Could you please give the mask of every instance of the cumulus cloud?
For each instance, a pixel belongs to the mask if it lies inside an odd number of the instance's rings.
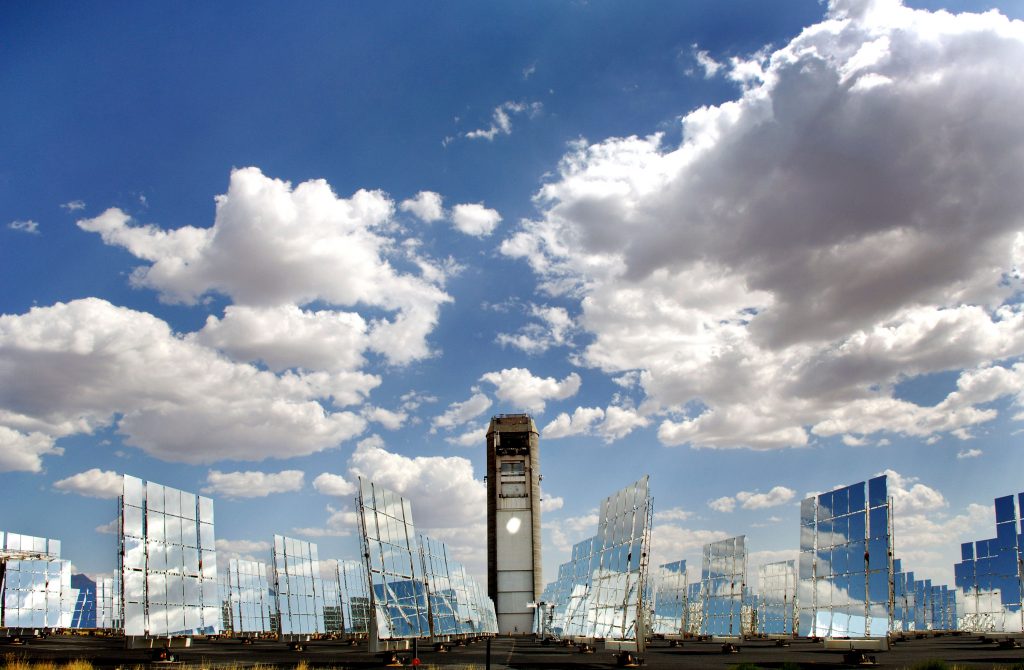
[[[108,522],[95,527],[95,532],[102,534],[117,535],[120,531],[120,524],[119,519],[115,518]]]
[[[69,212],[73,212],[83,210],[86,206],[85,202],[81,200],[73,200],[62,204],[59,206]]]
[[[223,472],[215,470],[210,470],[206,479],[207,485],[202,490],[203,494],[220,495],[230,498],[240,498],[265,497],[272,494],[290,492],[301,490],[304,485],[304,472],[297,470],[286,470],[276,473],[267,473],[256,471]]]
[[[206,295],[216,293],[229,297],[233,304],[221,319],[212,316],[200,338],[245,360],[266,360],[269,365],[334,370],[351,368],[367,350],[383,354],[391,363],[404,364],[431,354],[426,338],[436,325],[440,305],[451,299],[439,286],[446,274],[442,267],[416,255],[414,246],[399,247],[387,234],[395,206],[383,192],[360,190],[347,199],[336,196],[324,180],[309,180],[293,188],[289,182],[265,177],[259,169],[252,167],[232,171],[227,193],[217,197],[214,224],[209,229],[188,226],[166,231],[155,225],[137,225],[120,209],[108,209],[97,217],[77,222],[82,230],[98,233],[107,244],[119,246],[149,264],[134,269],[132,284],[157,290],[165,301],[193,304]],[[390,260],[401,250],[417,272],[401,272]],[[358,306],[383,311],[386,316],[367,318],[350,309]],[[332,309],[315,311],[298,309],[313,302],[328,304]],[[271,326],[270,338],[258,327]],[[285,323],[274,327],[274,321],[283,318]]]
[[[709,500],[708,505],[712,510],[725,513],[729,513],[735,510],[736,500],[730,496],[724,496],[710,501]]]
[[[8,228],[15,231],[30,234],[40,234],[39,226],[38,222],[31,220],[16,220],[8,223]]]
[[[487,208],[482,204],[476,203],[457,204],[452,210],[452,222],[456,229],[465,234],[477,237],[484,237],[490,235],[501,221],[501,216],[496,210]]]
[[[444,211],[442,203],[442,196],[436,192],[428,191],[421,191],[413,198],[407,199],[401,202],[400,207],[401,210],[412,214],[421,220],[428,223],[436,221],[444,218]]]
[[[371,406],[365,406],[362,411],[362,416],[369,421],[379,424],[388,430],[397,430],[403,426],[409,417],[408,413],[404,411],[394,411],[383,408]]]
[[[779,485],[774,487],[766,493],[746,491],[740,491],[734,496],[724,496],[708,502],[708,506],[713,510],[727,513],[735,510],[737,503],[744,509],[761,509],[779,506],[787,503],[795,497],[796,491],[783,486]]]
[[[105,471],[98,468],[93,468],[60,480],[54,483],[54,488],[64,493],[74,493],[84,496],[105,499],[117,499],[123,492],[123,479],[121,475],[113,471]]]
[[[1024,81],[1011,75],[1024,57],[1024,24],[991,12],[981,15],[929,12],[887,3],[885,11],[853,11],[836,3],[830,16],[781,47],[732,62],[732,78],[745,83],[738,99],[686,113],[681,144],[667,147],[662,135],[576,143],[535,198],[542,213],[501,243],[502,253],[529,263],[548,293],[580,300],[577,325],[593,338],[578,360],[615,376],[638,369],[647,404],[669,413],[657,431],[661,442],[699,447],[772,449],[808,445],[812,436],[847,435],[850,442],[881,432],[927,437],[967,429],[996,417],[992,393],[979,400],[961,392],[934,408],[896,397],[895,386],[904,379],[939,371],[962,371],[962,383],[995,368],[1012,372],[1014,359],[1024,354],[1024,313],[1015,301],[1024,264],[1024,160]]]
[[[298,527],[292,529],[292,533],[299,536],[311,538],[332,537],[344,537],[352,535],[357,531],[358,515],[350,506],[344,506],[339,509],[329,505],[326,509],[328,513],[325,525],[320,527]]]
[[[325,495],[343,497],[355,495],[357,489],[356,485],[352,482],[339,475],[324,472],[320,474],[314,479],[313,484],[314,488],[320,493]]]
[[[475,447],[480,447],[486,443],[486,439],[487,425],[480,424],[475,425],[468,429],[457,435],[445,438],[447,442],[454,445],[468,448]]]
[[[517,333],[499,333],[495,339],[500,345],[515,347],[529,354],[541,354],[553,347],[571,344],[571,336],[575,328],[574,323],[567,310],[563,307],[535,305],[530,305],[529,315],[538,320],[525,324]]]
[[[570,373],[561,382],[551,377],[543,378],[535,376],[528,370],[523,368],[508,368],[500,371],[488,372],[479,379],[496,386],[495,394],[500,400],[510,404],[519,409],[539,413],[543,411],[548,400],[562,400],[573,396],[578,392],[581,385],[581,379],[577,373]]]
[[[650,420],[638,413],[635,409],[609,405],[608,409],[577,407],[572,415],[562,412],[542,430],[543,438],[554,439],[578,435],[599,435],[608,443],[623,437],[636,428],[649,425]]]
[[[477,417],[491,407],[493,401],[484,393],[477,392],[465,401],[451,403],[446,411],[432,420],[432,431],[439,429],[450,429],[460,426]]]
[[[741,504],[744,509],[759,509],[779,506],[787,503],[796,495],[796,491],[783,486],[776,486],[766,493],[752,492],[742,491],[736,494],[736,500]]]
[[[508,101],[495,108],[492,115],[492,121],[489,127],[466,132],[463,136],[468,139],[485,139],[492,142],[498,134],[509,135],[512,131],[511,115],[526,114],[532,117],[540,113],[543,108],[542,103],[536,102],[529,103],[513,101]]]
[[[28,432],[22,432],[0,424],[0,472],[9,471],[17,471],[40,472],[42,468],[42,455],[59,455],[63,453],[63,449],[55,446],[53,437],[38,431]],[[0,422],[2,422],[6,411],[0,405]],[[36,425],[31,420],[27,425]]]
[[[553,545],[559,553],[566,553],[570,552],[574,544],[596,534],[598,530],[599,516],[597,509],[593,509],[583,514],[557,519],[545,519],[544,528],[551,536]]]
[[[890,468],[881,473],[887,476],[888,495],[893,499],[894,512],[896,516],[904,514],[936,511],[948,507],[948,503],[943,495],[937,490],[920,482],[916,477],[904,476]]]
[[[975,458],[980,456],[984,453],[981,449],[975,448],[961,450],[957,454],[957,458],[960,459]]]
[[[91,298],[32,309],[24,315],[0,315],[0,439],[15,446],[1,451],[0,465],[13,460],[18,469],[38,469],[38,455],[56,452],[51,440],[69,435],[87,433],[114,423],[126,442],[162,460],[207,463],[221,459],[258,460],[306,455],[330,448],[364,431],[366,421],[352,412],[326,410],[319,400],[334,392],[329,375],[284,373],[279,376],[248,364],[232,362],[211,349],[172,332],[169,325],[152,315],[114,306],[100,299]]]
[[[664,510],[655,510],[654,517],[655,522],[659,522],[682,521],[690,519],[694,516],[693,512],[677,507]]]
[[[693,50],[694,57],[703,72],[704,77],[709,79],[714,77],[724,65],[714,59],[707,50],[703,50],[694,45]]]
[[[564,498],[559,496],[547,495],[542,492],[541,499],[541,511],[544,513],[548,513],[556,511],[564,507]]]
[[[294,305],[282,305],[271,307],[254,307],[230,305],[225,308],[223,318],[210,316],[202,330],[195,334],[195,339],[200,343],[226,352],[239,360],[260,360],[276,372],[292,368],[339,371],[359,369],[364,363],[364,354],[369,347],[369,325],[359,314],[328,310],[306,311]],[[371,388],[375,385],[372,381],[362,384]]]

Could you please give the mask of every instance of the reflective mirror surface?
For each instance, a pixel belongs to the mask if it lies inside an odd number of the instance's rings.
[[[791,637],[796,630],[796,568],[795,561],[789,560],[761,565],[759,569],[759,585],[760,591],[758,603],[758,632],[764,635]]]
[[[888,635],[892,616],[893,600],[892,541],[887,481],[885,475],[806,499],[801,504],[799,574],[797,598],[799,635],[818,637],[880,637]]]
[[[638,615],[647,611],[650,590],[646,587],[652,508],[648,487],[649,478],[645,477],[602,501],[600,510],[598,534],[574,545],[571,560],[559,567],[558,581],[548,585],[542,595],[543,609],[536,627],[553,635],[614,640],[637,640],[637,622],[643,618]]]
[[[1004,496],[994,500],[995,537],[961,544],[961,562],[954,565],[956,594],[959,606],[960,624],[963,630],[982,633],[991,632],[1024,633],[1024,575],[1022,566],[1024,557],[1024,517],[1018,503],[1024,504],[1024,492],[1014,496]]]
[[[217,592],[216,558],[212,523],[197,522],[200,506],[207,507],[212,522],[212,500],[176,489],[124,475],[119,517],[121,551],[119,555],[120,608],[104,606],[99,618],[116,622],[122,610],[125,636],[168,636],[218,633],[221,627],[220,604]]]
[[[317,544],[275,534],[272,553],[273,563],[273,578],[279,622],[279,634],[284,635],[303,635],[325,633],[324,605],[324,588],[320,573]]]
[[[430,634],[426,589],[420,561],[418,545],[409,507],[401,497],[386,489],[359,478],[359,515],[373,609],[372,615],[377,637],[382,640],[422,637]]]
[[[653,572],[652,577],[654,605],[650,629],[651,633],[669,636],[682,636],[686,630],[687,604],[687,587],[686,560],[659,565]]]
[[[746,583],[747,553],[745,543],[745,536],[738,536],[704,545],[701,578],[701,584],[703,603],[701,635],[738,636],[743,634],[743,608]]]
[[[227,584],[230,607],[232,629],[235,633],[256,632],[271,632],[271,614],[272,610],[270,589],[267,577],[268,567],[266,563],[237,559],[230,559],[228,565]]]

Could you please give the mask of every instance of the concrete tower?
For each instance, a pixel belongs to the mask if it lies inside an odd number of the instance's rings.
[[[535,423],[528,414],[499,415],[492,418],[487,433],[487,510],[488,594],[495,603],[499,633],[527,633],[531,631],[535,612],[528,604],[537,601],[542,591],[539,437]]]

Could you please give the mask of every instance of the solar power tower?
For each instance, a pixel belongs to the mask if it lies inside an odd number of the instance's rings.
[[[525,414],[499,415],[492,418],[487,433],[487,494],[488,594],[495,604],[499,634],[529,633],[533,629],[534,609],[529,606],[538,600],[542,591],[539,444],[539,434],[532,418]]]

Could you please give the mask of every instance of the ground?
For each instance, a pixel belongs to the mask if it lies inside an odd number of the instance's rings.
[[[747,641],[737,653],[722,654],[721,645],[711,642],[686,641],[682,647],[672,648],[665,641],[655,641],[647,652],[644,665],[648,668],[732,668],[737,666],[769,668],[802,668],[845,667],[842,653],[824,651],[819,644],[802,640],[780,648],[770,641]],[[183,665],[206,668],[231,665],[293,666],[303,661],[311,668],[375,668],[383,665],[377,658],[367,653],[365,645],[349,646],[339,641],[319,641],[310,643],[305,651],[297,652],[276,641],[258,641],[250,645],[231,640],[196,640],[191,648],[175,652]],[[897,642],[890,651],[875,654],[878,668],[914,668],[934,659],[944,661],[953,667],[976,668],[1024,667],[1024,649],[1001,649],[994,643],[980,641],[976,635],[947,636]],[[149,651],[125,650],[121,639],[78,636],[52,636],[23,645],[0,644],[0,654],[10,664],[12,658],[60,663],[77,659],[89,660],[96,668],[116,668],[146,663]],[[491,645],[491,667],[495,669],[551,670],[569,668],[582,670],[615,667],[614,654],[603,649],[587,654],[557,645],[543,645],[531,638],[495,638]],[[486,668],[487,644],[481,641],[440,654],[431,648],[418,651],[422,668]],[[412,652],[405,652],[400,655],[411,666]]]

